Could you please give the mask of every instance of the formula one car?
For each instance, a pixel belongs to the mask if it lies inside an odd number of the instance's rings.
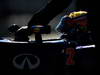
[[[66,71],[67,72],[68,69],[65,70],[65,66],[68,67],[73,66],[75,65],[79,67],[79,69],[74,69],[75,73],[85,73],[89,71],[89,72],[93,70],[92,68],[91,70],[91,64],[94,68],[93,64],[95,64],[95,47],[96,47],[94,43],[88,44],[77,44],[76,45],[77,41],[74,41],[74,42],[70,40],[61,38],[60,39],[56,39],[42,40],[42,34],[47,34],[51,32],[50,26],[46,25],[33,25],[29,30],[27,26],[20,27],[16,25],[14,25],[7,29],[9,30],[9,31],[14,33],[15,35],[14,40],[10,40],[6,38],[0,38],[0,51],[1,49],[0,58],[0,66],[2,70],[3,74],[4,75],[5,73],[8,74],[19,75],[17,74],[38,75],[59,75],[57,74],[64,75]],[[35,40],[30,40],[28,36],[29,36],[31,32],[35,34]]]

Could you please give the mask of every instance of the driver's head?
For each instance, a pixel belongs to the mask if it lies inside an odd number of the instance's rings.
[[[87,20],[88,22],[87,17],[87,13],[89,12],[85,11],[73,11],[75,12],[71,12],[69,15],[65,15],[64,18],[63,16],[60,22],[57,27],[57,31],[61,32],[62,33],[66,33],[71,32],[71,30],[75,30],[75,28],[79,27],[84,30],[87,28],[88,23]],[[74,32],[75,31],[73,31],[73,32]]]
[[[85,11],[75,11],[71,13],[67,16],[71,18],[75,18],[86,15],[88,13]]]

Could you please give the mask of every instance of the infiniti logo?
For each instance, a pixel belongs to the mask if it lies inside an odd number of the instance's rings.
[[[38,67],[39,67],[40,63],[40,61],[39,57],[31,54],[20,54],[14,57],[12,62],[13,62],[14,67],[18,68],[16,69],[21,69],[21,70],[25,69],[25,68],[30,70],[35,69]]]

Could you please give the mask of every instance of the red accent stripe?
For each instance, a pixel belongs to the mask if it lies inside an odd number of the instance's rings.
[[[73,24],[76,23],[77,25],[77,23],[81,25],[82,26],[87,26],[88,24],[88,20],[86,19],[82,19],[78,20],[67,20],[64,22]]]
[[[74,59],[73,59],[76,53],[74,48],[67,48],[66,50],[66,54],[69,55],[66,62],[67,65],[74,65],[75,63]]]

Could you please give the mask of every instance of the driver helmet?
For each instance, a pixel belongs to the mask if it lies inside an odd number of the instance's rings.
[[[56,28],[57,31],[63,33],[72,33],[77,30],[85,32],[83,31],[87,31],[88,21],[87,16],[88,12],[86,11],[75,11],[70,13],[69,14],[62,17],[60,22],[59,23]]]

